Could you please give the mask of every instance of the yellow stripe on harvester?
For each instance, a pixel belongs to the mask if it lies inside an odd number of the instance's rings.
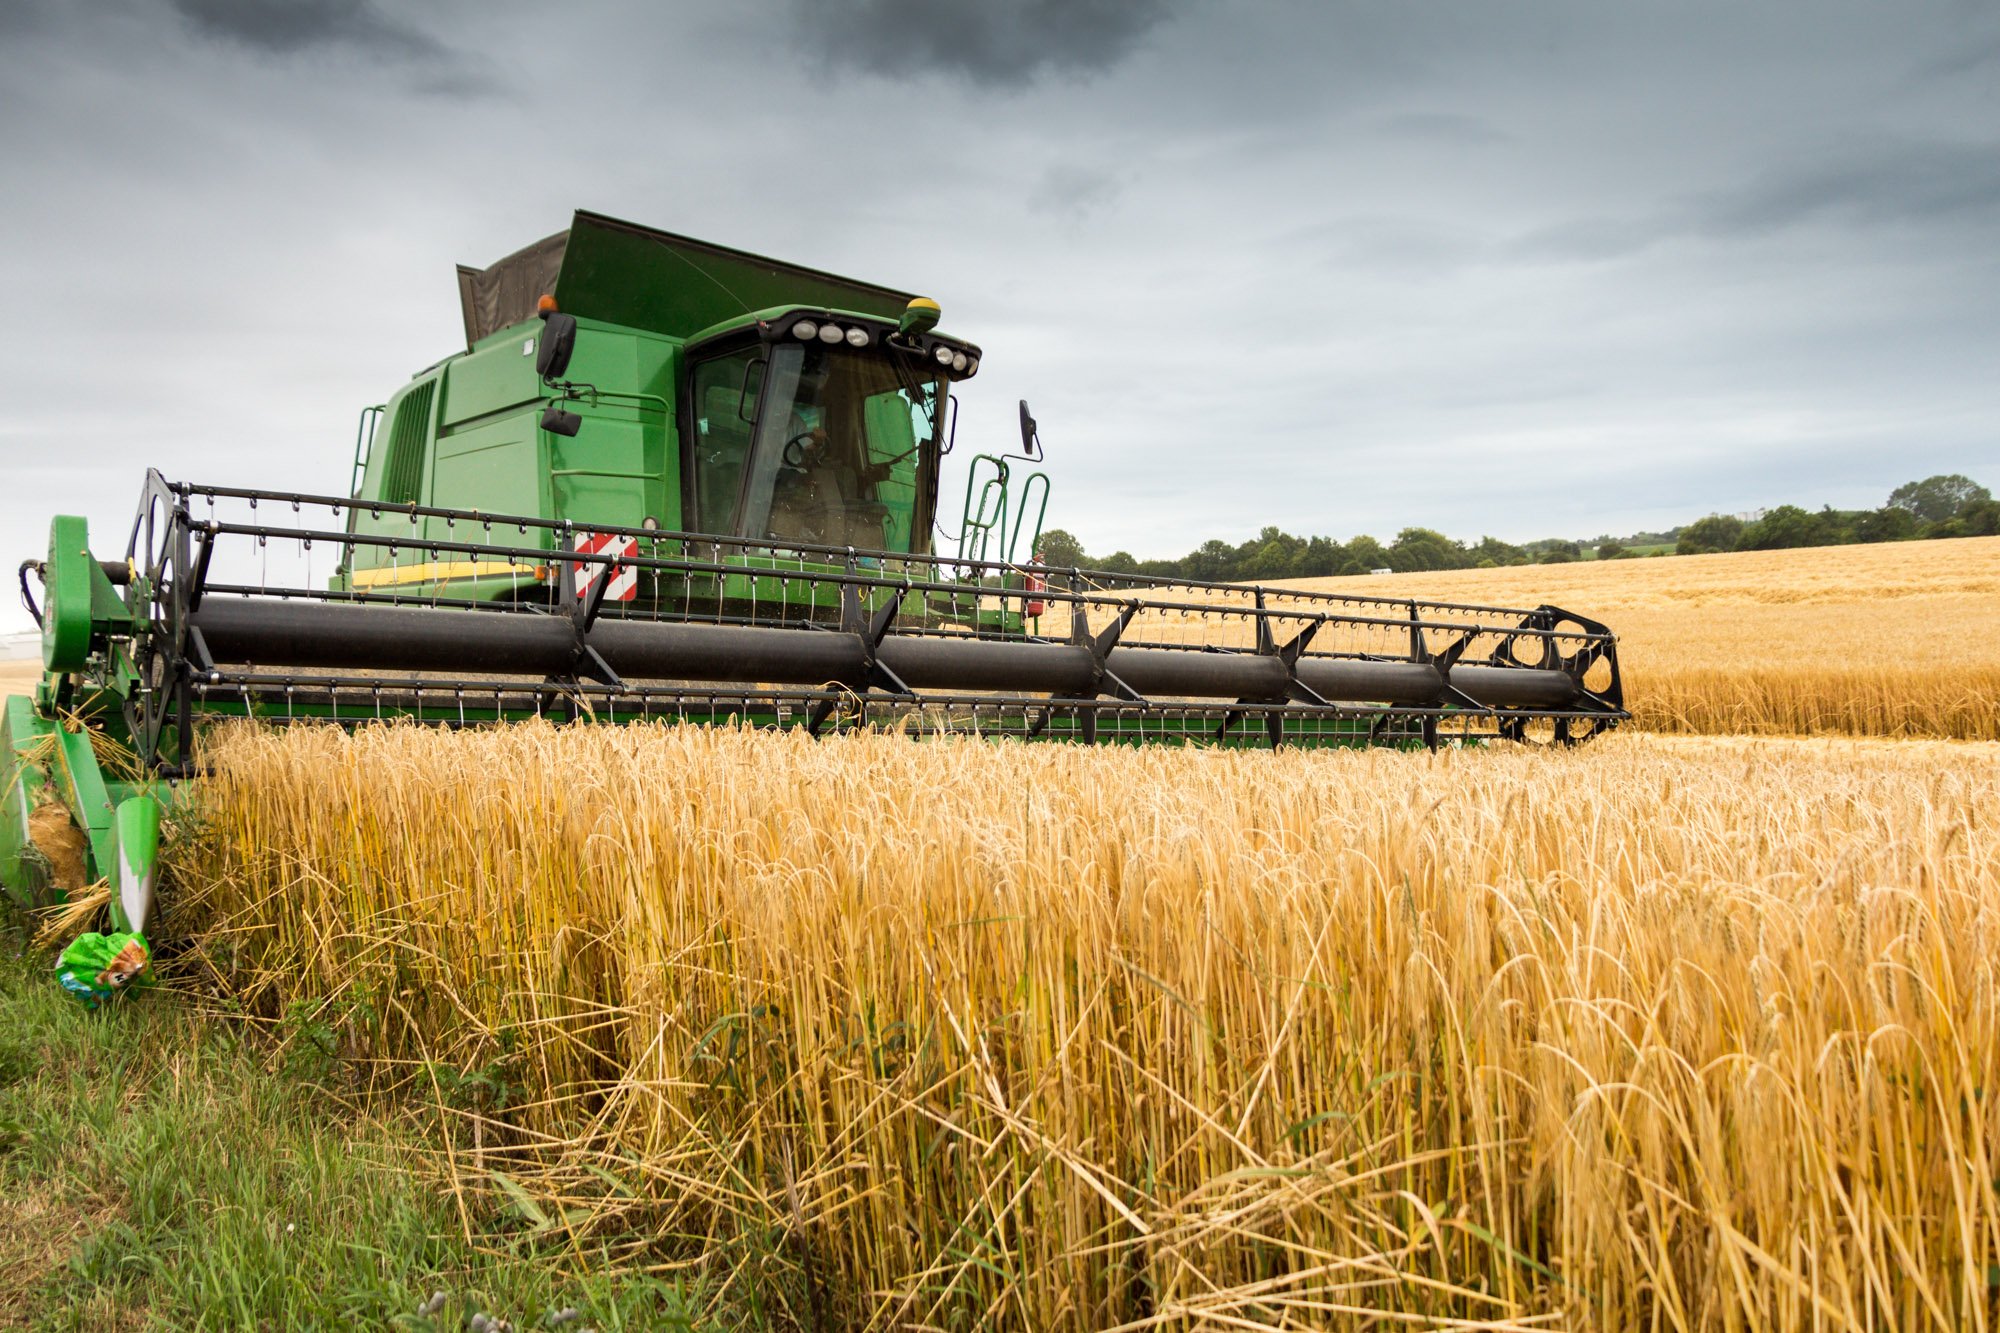
[[[464,561],[428,562],[406,566],[391,566],[354,571],[351,576],[352,585],[363,588],[510,574],[540,581],[547,577],[547,566],[519,564],[503,561]]]

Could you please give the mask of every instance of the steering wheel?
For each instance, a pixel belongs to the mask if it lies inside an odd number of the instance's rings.
[[[796,470],[802,471],[806,469],[807,463],[805,446],[813,441],[814,437],[822,433],[819,428],[814,427],[803,431],[787,440],[781,452],[782,458],[786,465]]]

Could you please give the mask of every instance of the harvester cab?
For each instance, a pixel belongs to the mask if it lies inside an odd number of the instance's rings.
[[[731,548],[727,563],[754,572],[781,550],[794,560],[813,547],[922,558],[931,554],[942,459],[952,450],[950,391],[979,372],[980,348],[936,332],[941,308],[932,300],[580,212],[569,229],[484,268],[458,270],[467,349],[419,374],[379,410],[363,415],[347,529],[356,536],[405,535],[404,505],[535,516],[551,527],[593,533],[619,527],[708,535],[763,548]],[[555,600],[560,593],[551,560],[409,561],[402,546],[358,546],[335,580],[346,591],[439,589],[470,600]],[[1023,527],[986,553],[1006,565],[1034,543],[1037,527]],[[659,591],[661,571],[640,570],[632,582],[640,598]],[[424,535],[441,537],[454,526],[449,518],[426,520]],[[837,597],[820,609],[837,616]]]
[[[1508,608],[1045,568],[1035,557],[1048,491],[1036,423],[1023,402],[1020,447],[973,456],[952,550],[936,546],[941,472],[954,443],[953,391],[980,373],[980,347],[938,331],[940,308],[928,299],[581,212],[568,230],[458,279],[467,345],[362,414],[349,487],[327,494],[147,478],[123,551],[94,552],[83,519],[56,517],[45,558],[22,566],[23,597],[42,628],[43,681],[0,711],[0,882],[25,903],[45,903],[102,883],[118,927],[139,930],[149,910],[161,815],[201,769],[202,731],[219,718],[349,725],[393,718],[461,727],[536,717],[614,723],[652,719],[827,730],[874,726],[1030,740],[1272,747],[1586,740],[1625,718],[1614,636],[1602,625],[1552,606]]]

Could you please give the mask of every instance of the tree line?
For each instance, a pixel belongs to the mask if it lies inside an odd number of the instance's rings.
[[[1550,538],[1515,545],[1490,536],[1468,544],[1428,528],[1407,527],[1387,544],[1365,534],[1344,542],[1326,536],[1298,536],[1267,525],[1251,540],[1235,545],[1213,538],[1178,559],[1139,559],[1123,550],[1095,557],[1066,529],[1048,529],[1041,534],[1040,551],[1044,563],[1055,568],[1077,566],[1110,572],[1212,581],[1253,581],[1360,574],[1383,570],[1404,572],[1571,562],[1588,558],[1609,559],[1988,535],[2000,535],[2000,505],[1986,488],[1957,473],[1930,477],[1894,488],[1884,506],[1871,510],[1808,509],[1784,504],[1753,517],[1713,514],[1664,532],[1578,540]]]

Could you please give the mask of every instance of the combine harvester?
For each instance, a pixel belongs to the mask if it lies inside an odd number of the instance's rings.
[[[199,775],[201,726],[218,716],[353,723],[403,717],[454,726],[540,717],[620,722],[651,718],[832,730],[902,722],[910,730],[1091,742],[1309,746],[1587,738],[1625,719],[1613,637],[1602,625],[1553,607],[1507,609],[1046,569],[1033,560],[1048,495],[1038,437],[1024,402],[1020,452],[975,455],[950,553],[934,544],[942,468],[954,445],[954,387],[978,375],[981,349],[935,331],[940,307],[926,299],[580,212],[568,230],[482,270],[458,270],[467,345],[362,413],[348,493],[316,496],[148,478],[125,548],[95,551],[81,517],[54,518],[46,558],[21,567],[22,594],[41,625],[44,674],[33,696],[8,698],[0,727],[0,880],[31,906],[108,878],[119,930],[144,929],[162,815],[179,782]]]

